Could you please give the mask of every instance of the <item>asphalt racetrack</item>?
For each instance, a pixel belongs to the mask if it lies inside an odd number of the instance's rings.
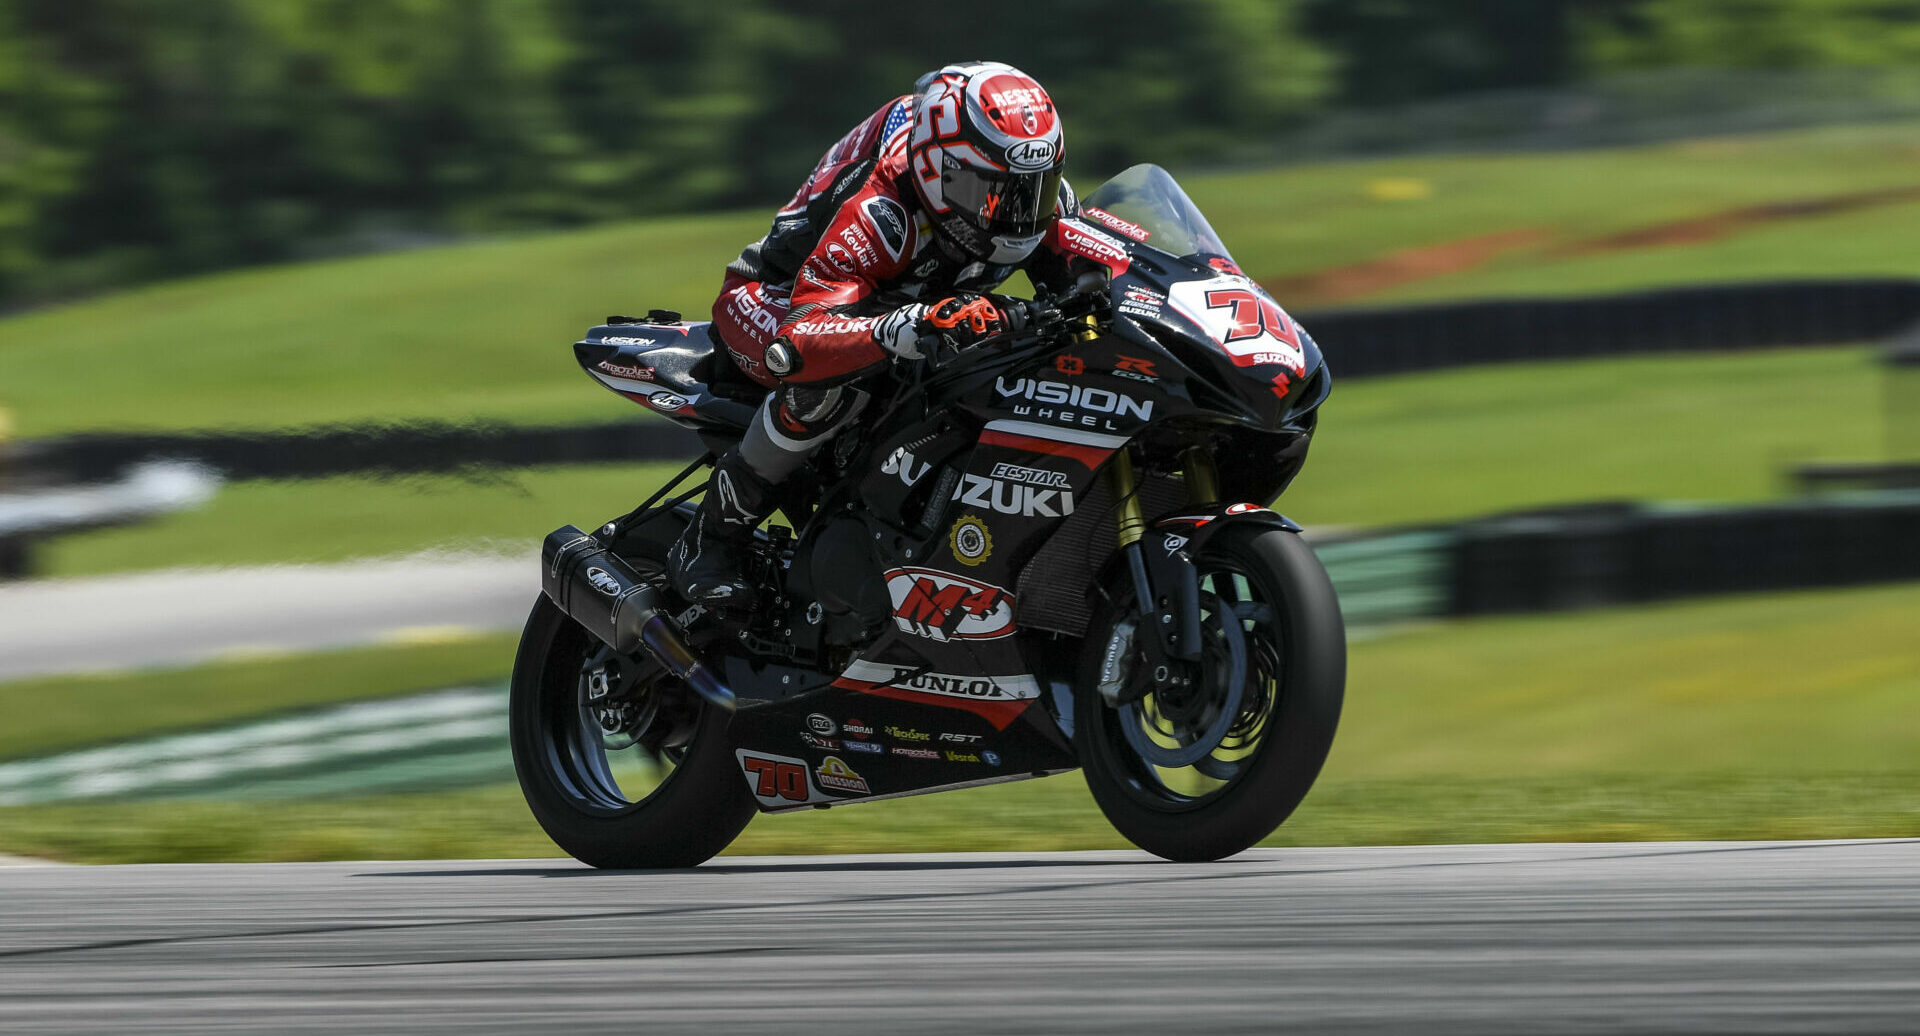
[[[1126,852],[855,857],[724,858],[687,873],[596,872],[558,861],[0,868],[0,1033],[676,1033],[1663,1032],[1920,1032],[1920,841],[1851,842],[1550,845],[1260,850],[1214,865],[1171,865]]]

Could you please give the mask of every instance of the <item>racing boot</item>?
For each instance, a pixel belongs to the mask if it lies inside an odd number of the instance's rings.
[[[718,459],[701,503],[683,535],[669,551],[666,559],[674,589],[688,602],[729,609],[751,609],[756,595],[754,586],[744,576],[742,557],[750,548],[753,532],[774,508],[773,485],[756,473],[735,447]]]

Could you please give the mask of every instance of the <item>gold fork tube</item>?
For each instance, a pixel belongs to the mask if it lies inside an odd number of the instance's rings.
[[[1110,488],[1117,503],[1117,536],[1120,547],[1124,549],[1139,541],[1144,534],[1145,522],[1140,502],[1136,490],[1137,486],[1130,454],[1123,448],[1116,452],[1109,467]]]
[[[1182,461],[1192,504],[1210,504],[1218,502],[1220,497],[1216,467],[1212,457],[1203,446],[1195,445],[1182,452]]]

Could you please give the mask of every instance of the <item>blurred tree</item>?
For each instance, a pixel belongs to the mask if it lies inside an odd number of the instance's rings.
[[[1580,48],[1588,67],[1598,71],[1669,66],[1798,69],[1837,67],[1912,67],[1920,63],[1920,0],[1716,0],[1712,4],[1681,0],[1641,0],[1633,5],[1582,19]]]
[[[1560,84],[1575,76],[1572,9],[1606,4],[1606,0],[1313,0],[1306,10],[1305,24],[1312,37],[1341,56],[1340,99],[1358,105],[1396,103],[1467,91]]]

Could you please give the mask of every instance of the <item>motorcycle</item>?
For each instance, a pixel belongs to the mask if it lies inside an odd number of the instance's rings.
[[[637,508],[589,534],[566,525],[543,543],[543,590],[519,642],[509,721],[516,772],[532,813],[561,849],[598,868],[693,867],[727,847],[755,814],[839,806],[1081,770],[1104,816],[1133,844],[1172,861],[1217,860],[1257,843],[1290,816],[1315,780],[1334,738],[1345,685],[1345,635],[1335,592],[1295,523],[1268,508],[1299,472],[1331,381],[1316,344],[1237,265],[1198,209],[1164,169],[1141,164],[1104,183],[1060,229],[1062,243],[1102,271],[1071,292],[1021,303],[1017,331],[936,362],[897,365],[865,414],[780,488],[779,512],[792,524],[757,529],[746,566],[763,603],[745,615],[685,604],[668,587],[664,557],[686,525],[714,457],[740,438],[761,399],[705,325],[659,310],[644,319],[612,318],[574,346],[577,362],[602,385],[698,432],[708,451]]]

